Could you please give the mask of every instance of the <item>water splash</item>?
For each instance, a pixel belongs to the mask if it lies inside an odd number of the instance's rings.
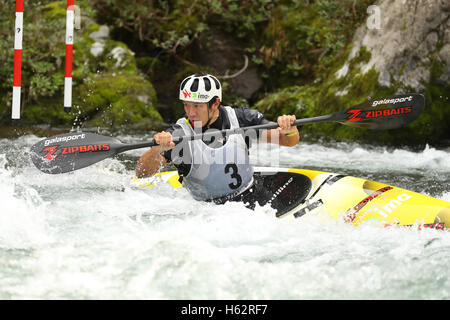
[[[134,173],[133,163],[145,150],[128,151],[123,158],[109,159],[69,174],[47,175],[37,170],[27,157],[27,148],[40,139],[32,135],[12,140],[0,139],[0,277],[2,281],[0,298],[11,299],[343,299],[450,299],[450,282],[446,277],[450,255],[450,233],[433,230],[416,230],[400,228],[383,228],[368,224],[357,227],[338,221],[324,223],[314,218],[298,223],[273,218],[270,208],[259,207],[253,212],[236,202],[219,206],[193,201],[185,190],[174,191],[165,184],[150,190],[132,188],[129,182]],[[371,177],[376,181],[383,180],[388,183],[398,182],[410,189],[418,187],[445,200],[450,200],[448,150],[439,150],[428,147],[419,153],[401,149],[374,148],[342,143],[333,147],[304,142],[295,148],[283,148],[279,166],[306,167]],[[130,143],[144,140],[145,136],[123,136]],[[264,159],[254,159],[257,165],[264,165]]]

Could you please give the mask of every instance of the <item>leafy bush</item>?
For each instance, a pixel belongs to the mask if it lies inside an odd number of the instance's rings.
[[[149,119],[158,121],[163,120],[155,108],[156,102],[156,93],[151,83],[139,73],[134,56],[125,44],[106,38],[101,40],[102,52],[94,55],[91,50],[95,41],[90,35],[100,27],[92,21],[95,13],[88,0],[82,0],[75,3],[81,7],[82,29],[75,32],[73,71],[73,102],[72,113],[68,115],[63,110],[63,100],[65,53],[66,9],[64,1],[44,1],[25,3],[24,14],[23,61],[22,70],[22,97],[21,120],[22,124],[46,124],[63,126],[80,125],[87,121],[98,126],[108,126]],[[9,122],[11,112],[14,34],[14,17],[15,9],[12,1],[0,2],[0,35],[5,41],[0,42],[0,64],[5,67],[0,69],[0,104],[0,122]],[[94,97],[103,96],[108,91],[107,99],[101,99],[94,105]]]

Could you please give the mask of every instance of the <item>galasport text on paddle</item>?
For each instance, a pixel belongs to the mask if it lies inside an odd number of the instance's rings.
[[[83,168],[126,151],[158,145],[153,139],[147,142],[132,144],[124,144],[114,138],[88,133],[68,133],[50,137],[42,140],[31,147],[31,158],[35,166],[43,172],[51,174],[65,173]],[[324,122],[337,122],[345,125],[362,128],[382,130],[399,128],[408,124],[417,119],[423,111],[425,104],[424,95],[412,93],[410,94],[397,95],[379,99],[368,100],[360,104],[332,114],[295,120],[293,126]],[[172,138],[174,143],[207,138],[220,134],[225,135],[244,133],[250,130],[274,129],[278,127],[276,122],[234,129],[215,130],[203,133]]]

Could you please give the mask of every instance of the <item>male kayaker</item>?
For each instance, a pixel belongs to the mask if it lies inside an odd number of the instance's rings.
[[[155,134],[153,138],[158,144],[143,154],[136,165],[136,176],[140,178],[152,176],[168,163],[172,162],[177,169],[183,184],[196,200],[211,201],[218,203],[223,203],[229,200],[240,200],[248,194],[253,182],[253,168],[249,162],[248,151],[250,142],[241,134],[234,134],[227,136],[220,134],[214,138],[193,140],[175,145],[171,138],[177,136],[186,136],[211,130],[219,130],[263,124],[268,122],[261,113],[256,110],[247,108],[233,108],[221,105],[222,99],[222,90],[221,85],[217,78],[204,72],[200,72],[185,78],[180,85],[179,98],[183,103],[186,116],[178,120],[176,124],[161,132]],[[295,115],[284,115],[278,117],[277,122],[280,126],[276,129],[262,130],[261,134],[255,133],[268,143],[276,143],[283,146],[295,146],[299,140],[299,133],[296,126],[291,126],[296,119]]]

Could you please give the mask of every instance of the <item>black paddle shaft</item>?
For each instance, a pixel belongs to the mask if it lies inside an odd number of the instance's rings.
[[[402,95],[397,95],[381,99],[369,100],[360,104],[342,111],[328,115],[314,117],[294,120],[293,126],[324,122],[338,122],[345,125],[362,128],[379,130],[394,129],[402,127],[417,119],[423,111],[425,104],[424,96],[420,94],[406,94]],[[209,132],[180,137],[174,137],[173,141],[177,143],[183,140],[191,140],[202,139],[220,134],[232,134],[249,132],[250,131],[275,129],[280,126],[276,123],[269,123],[264,124],[233,129],[213,130]],[[156,145],[156,142],[152,141],[153,142],[141,144],[145,147]]]
[[[122,152],[130,150],[154,146],[158,144],[153,140],[135,144],[124,144],[114,138],[88,133],[68,133],[47,138],[37,143],[31,147],[31,158],[36,167],[45,173],[56,174],[68,172],[83,168]],[[295,120],[293,126],[315,123],[334,121],[346,125],[371,129],[392,129],[401,127],[417,119],[425,106],[424,96],[420,94],[405,94],[374,100],[370,100],[346,110],[328,115]],[[253,131],[274,129],[278,127],[278,123],[269,123],[242,128],[220,130],[212,130],[202,133],[180,137],[174,137],[172,141],[176,143],[226,134],[248,133]]]

